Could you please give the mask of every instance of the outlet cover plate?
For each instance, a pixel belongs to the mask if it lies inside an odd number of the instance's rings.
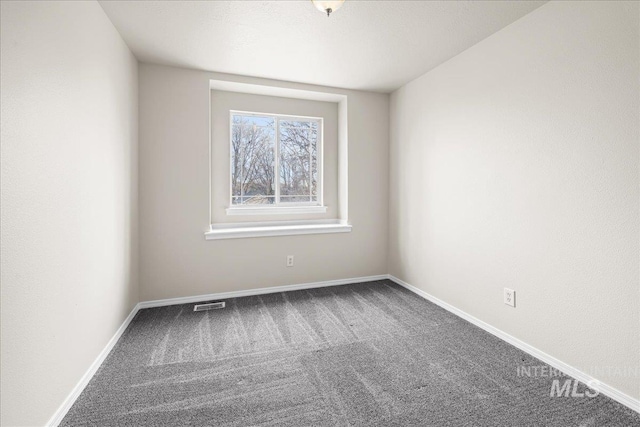
[[[510,306],[515,307],[515,291],[511,289],[507,288],[504,288],[504,302],[505,304]]]

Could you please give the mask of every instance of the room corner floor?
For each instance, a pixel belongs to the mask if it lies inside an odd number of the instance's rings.
[[[193,312],[193,303],[141,310],[60,425],[67,426],[91,425],[112,426],[168,426],[191,425],[242,426],[258,425],[405,426],[511,426],[522,425],[567,426],[640,425],[640,415],[606,397],[549,397],[554,377],[518,376],[518,368],[545,365],[536,359],[386,279],[375,282],[229,299],[224,310]]]

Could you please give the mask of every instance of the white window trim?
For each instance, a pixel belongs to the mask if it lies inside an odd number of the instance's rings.
[[[285,203],[277,202],[272,205],[234,205],[232,202],[233,198],[232,185],[229,186],[229,205],[226,209],[226,215],[261,215],[322,214],[327,212],[327,207],[324,206],[323,199],[324,194],[323,190],[324,126],[324,119],[321,117],[299,116],[280,114],[253,112],[237,110],[230,110],[229,115],[229,147],[231,152],[233,129],[233,115],[240,115],[264,117],[274,117],[276,120],[275,139],[275,163],[276,177],[279,177],[279,143],[280,139],[279,130],[279,125],[280,119],[284,118],[290,121],[314,121],[318,123],[318,139],[316,143],[316,157],[317,179],[316,183],[317,193],[317,202]],[[276,184],[275,193],[275,200],[278,201],[280,197],[279,191],[280,187]],[[231,182],[232,164],[232,158],[230,154],[229,159],[229,176]]]
[[[280,236],[319,234],[346,233],[351,232],[352,226],[344,221],[338,220],[308,220],[306,221],[278,221],[239,223],[212,224],[210,230],[205,233],[205,240],[215,240]]]

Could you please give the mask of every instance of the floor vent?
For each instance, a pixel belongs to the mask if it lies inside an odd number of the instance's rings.
[[[194,311],[204,311],[209,310],[220,309],[225,308],[225,302],[212,302],[210,303],[196,304],[194,307]]]

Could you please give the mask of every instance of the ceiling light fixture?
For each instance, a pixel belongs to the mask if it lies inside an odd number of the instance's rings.
[[[318,10],[327,14],[327,17],[329,17],[331,13],[337,10],[341,7],[345,0],[311,0],[314,5]]]

